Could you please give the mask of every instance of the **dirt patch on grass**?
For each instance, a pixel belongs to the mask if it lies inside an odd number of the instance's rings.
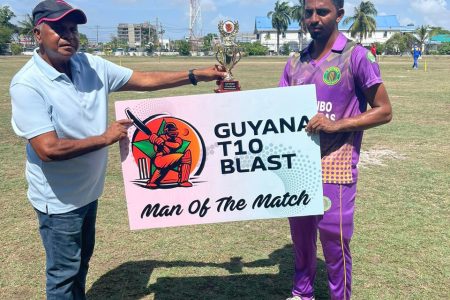
[[[390,161],[399,160],[405,160],[406,156],[389,149],[371,149],[369,150],[361,150],[359,166],[363,168],[373,166],[386,166]]]

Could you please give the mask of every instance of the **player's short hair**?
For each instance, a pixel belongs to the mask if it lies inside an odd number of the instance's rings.
[[[344,7],[344,0],[332,0],[332,2],[336,8],[338,10]],[[301,2],[303,6],[304,8],[305,6],[305,1],[307,0],[301,0]]]

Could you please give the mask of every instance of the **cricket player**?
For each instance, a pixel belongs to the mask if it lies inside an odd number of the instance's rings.
[[[331,299],[351,299],[352,259],[350,249],[350,242],[353,232],[353,221],[358,173],[357,164],[364,130],[389,122],[392,117],[391,104],[380,74],[380,70],[374,56],[363,47],[349,40],[338,31],[338,25],[344,15],[344,0],[305,0],[304,22],[313,40],[307,48],[287,62],[279,83],[280,87],[308,84],[315,84],[317,92],[318,112],[307,125],[307,131],[313,134],[320,134],[324,199],[327,209],[323,216],[294,217],[289,219],[295,255],[295,270],[291,300],[307,300],[314,299],[314,281],[316,273],[316,251],[317,231],[319,232],[328,274],[328,280]],[[367,104],[371,107],[368,111]]]

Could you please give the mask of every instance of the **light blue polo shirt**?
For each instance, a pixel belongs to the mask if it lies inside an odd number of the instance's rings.
[[[55,131],[59,138],[80,139],[103,134],[108,127],[108,94],[121,88],[131,78],[132,70],[119,66],[99,57],[82,53],[75,54],[71,59],[72,80],[65,74],[59,72],[42,59],[35,49],[34,55],[14,77],[11,82],[10,91],[12,102],[12,126],[17,135],[29,139],[47,132]],[[29,185],[28,192],[28,197],[31,203],[37,210],[51,214],[68,212],[88,204],[101,196],[103,190],[107,161],[107,147],[75,158],[62,161],[44,162],[37,155],[29,143],[26,147],[27,156],[26,169],[26,177]]]

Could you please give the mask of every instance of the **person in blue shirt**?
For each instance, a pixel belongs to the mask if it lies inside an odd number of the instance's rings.
[[[37,213],[40,233],[46,253],[46,291],[48,299],[85,299],[85,285],[89,262],[94,250],[97,201],[103,191],[107,161],[107,147],[127,136],[127,129],[132,123],[128,120],[118,120],[108,125],[108,94],[115,91],[139,90],[148,91],[169,88],[197,82],[222,79],[226,74],[225,70],[217,66],[187,71],[171,72],[138,72],[122,67],[96,56],[77,52],[79,44],[78,24],[84,24],[88,21],[84,12],[71,6],[62,0],[44,0],[33,9],[34,35],[39,47],[34,52],[33,56],[13,78],[10,87],[12,106],[12,126],[17,135],[28,140],[27,148],[26,175],[28,183],[28,198]]]
[[[414,46],[414,48],[412,50],[413,61],[413,65],[412,68],[414,69],[418,69],[418,60],[421,56],[422,54],[420,49],[416,46]]]

